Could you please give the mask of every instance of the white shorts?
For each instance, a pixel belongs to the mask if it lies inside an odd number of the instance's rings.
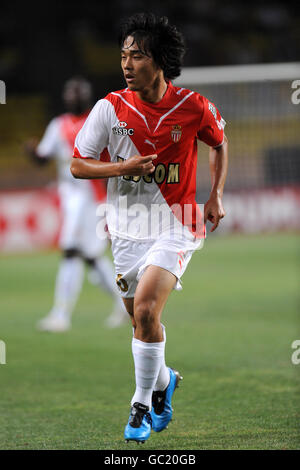
[[[174,274],[177,280],[174,290],[182,290],[181,277],[185,271],[194,251],[200,249],[203,245],[204,240],[196,240],[194,249],[190,249],[190,242],[189,249],[185,251],[182,240],[177,242],[175,240],[169,241],[165,239],[159,239],[153,242],[140,242],[112,237],[112,250],[116,273],[116,280],[121,296],[125,298],[130,298],[134,297],[136,288],[139,280],[147,267],[150,265],[158,266]]]
[[[98,204],[88,192],[73,190],[71,193],[66,186],[59,189],[62,212],[62,224],[59,242],[60,248],[64,250],[76,248],[87,258],[94,258],[100,255],[104,252],[108,245],[107,239],[101,239],[97,236],[96,231],[98,220],[96,215],[96,211]]]

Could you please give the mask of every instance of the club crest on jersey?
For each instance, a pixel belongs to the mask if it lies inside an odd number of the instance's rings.
[[[175,125],[173,127],[172,125],[171,135],[172,139],[176,144],[181,139],[182,133],[181,126],[179,125]]]
[[[132,128],[127,128],[127,124],[128,125],[125,121],[119,121],[117,125],[118,126],[113,127],[112,130],[114,135],[118,135],[123,136],[129,135],[130,136],[134,134],[134,129]]]

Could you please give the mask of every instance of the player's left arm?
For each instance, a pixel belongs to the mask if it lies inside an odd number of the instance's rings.
[[[209,198],[204,207],[204,224],[209,220],[213,225],[210,231],[213,232],[218,226],[221,219],[225,216],[225,212],[222,201],[224,186],[227,174],[228,162],[228,141],[224,133],[225,122],[216,106],[206,98],[198,94],[195,94],[195,102],[201,115],[197,136],[201,140],[208,145],[210,149],[209,154],[209,162],[212,184],[211,192]]]
[[[209,162],[212,185],[210,196],[204,207],[204,223],[208,220],[213,224],[210,232],[213,232],[218,226],[221,219],[225,216],[225,212],[222,200],[224,187],[226,179],[228,167],[228,140],[224,134],[224,140],[222,145],[214,148],[210,146],[209,157]]]

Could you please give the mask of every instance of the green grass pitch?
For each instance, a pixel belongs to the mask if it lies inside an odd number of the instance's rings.
[[[300,367],[291,363],[292,342],[300,337],[298,311],[298,236],[291,234],[283,235],[208,237],[203,250],[195,254],[183,278],[184,291],[172,293],[163,314],[167,335],[167,363],[180,371],[184,378],[174,396],[174,418],[166,431],[153,433],[142,449],[170,450],[219,449],[300,449],[299,419],[300,415],[299,391],[300,381]],[[6,342],[7,364],[0,366],[0,449],[138,449],[135,443],[126,444],[123,439],[123,431],[129,415],[129,402],[134,390],[134,375],[131,351],[131,328],[129,324],[115,330],[106,329],[103,324],[112,307],[110,298],[86,281],[74,314],[72,331],[62,334],[39,333],[35,329],[36,321],[50,310],[59,253],[54,252],[32,255],[2,256],[0,262],[0,339]]]

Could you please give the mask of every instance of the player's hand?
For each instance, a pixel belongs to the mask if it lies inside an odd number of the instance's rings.
[[[150,174],[155,171],[155,167],[152,161],[157,158],[157,154],[152,154],[154,155],[149,155],[145,156],[135,155],[129,158],[122,163],[123,167],[124,175],[129,176],[141,176]]]
[[[32,138],[25,142],[23,147],[24,151],[26,154],[31,156],[35,154],[36,153],[36,149],[38,145],[38,141],[39,142],[37,138]]]
[[[226,214],[223,206],[221,197],[218,195],[211,195],[209,199],[206,203],[204,207],[204,223],[206,223],[208,219],[213,225],[213,226],[209,232],[213,232],[218,226],[220,221],[225,215]]]
[[[29,157],[33,162],[34,163],[40,166],[43,166],[48,163],[50,156],[49,157],[45,156],[41,157],[37,152],[37,148],[40,141],[36,138],[32,138],[24,143],[23,148],[23,150],[27,157]]]

